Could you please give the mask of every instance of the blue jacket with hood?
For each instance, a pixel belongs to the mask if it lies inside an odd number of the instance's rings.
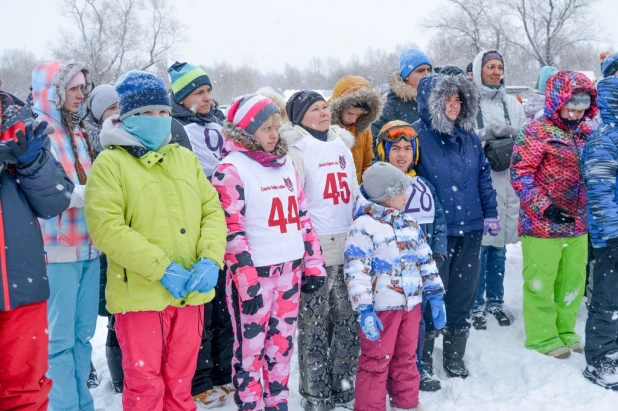
[[[486,158],[480,141],[475,132],[479,96],[474,84],[463,75],[451,76],[434,75],[421,79],[418,88],[418,107],[420,119],[412,125],[419,132],[420,152],[420,160],[417,170],[418,175],[425,178],[434,186],[445,213],[447,225],[447,235],[452,236],[463,236],[469,232],[483,230],[484,218],[498,218],[496,194],[491,181],[491,168]],[[455,93],[459,93],[462,104],[460,114],[454,122],[447,118],[445,112],[445,101]]]

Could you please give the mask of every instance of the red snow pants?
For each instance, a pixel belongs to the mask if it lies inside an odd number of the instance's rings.
[[[25,411],[45,411],[48,406],[48,395],[53,382],[44,375],[48,369],[48,341],[47,302],[39,302],[18,307],[9,311],[0,311],[0,410]]]
[[[123,409],[134,411],[144,410],[149,411],[196,411],[196,406],[191,395],[191,382],[196,369],[197,359],[203,328],[203,306],[186,306],[181,308],[169,306],[161,312],[152,311],[130,312],[115,315],[116,320],[115,328],[122,353],[122,363],[124,374]]]
[[[371,341],[367,339],[363,332],[359,329],[361,348],[355,385],[355,411],[386,411],[386,396],[388,391],[392,406],[407,409],[412,409],[418,407],[420,377],[416,364],[416,353],[421,313],[421,304],[417,304],[412,311],[397,310],[381,311],[376,313],[384,326],[384,330],[380,332],[380,339],[376,341]]]

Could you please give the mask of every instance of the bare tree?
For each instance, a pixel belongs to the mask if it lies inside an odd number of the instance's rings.
[[[52,49],[56,57],[84,59],[92,71],[94,83],[100,83],[114,81],[124,72],[130,69],[149,69],[164,59],[166,51],[180,41],[184,27],[173,17],[173,9],[168,0],[63,0],[60,12],[74,24],[74,31],[62,30],[62,40]]]
[[[500,30],[495,29],[501,25],[490,21],[490,16],[488,13],[491,7],[491,0],[448,0],[450,7],[447,7],[434,17],[426,19],[423,25],[427,28],[436,29],[440,32],[442,36],[446,36],[451,40],[458,40],[459,44],[465,43],[468,49],[472,48],[475,54],[487,48],[494,48],[499,49],[503,44],[503,36]]]
[[[555,64],[560,55],[568,49],[582,43],[596,40],[595,27],[590,11],[595,0],[498,0],[495,11],[498,15],[510,17],[512,24],[499,28],[501,32],[509,43],[524,51],[536,60],[542,66]]]
[[[40,60],[31,52],[19,49],[10,49],[5,51],[0,57],[0,80],[2,90],[10,93],[24,100],[28,96],[32,79],[32,70],[39,64]]]

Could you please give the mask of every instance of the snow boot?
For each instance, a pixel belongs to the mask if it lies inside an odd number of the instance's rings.
[[[509,326],[511,325],[511,321],[510,319],[505,312],[502,307],[495,307],[497,308],[489,309],[488,312],[490,313],[495,317],[498,322],[500,326]]]
[[[115,393],[122,393],[123,391],[124,374],[122,366],[122,356],[120,347],[113,347],[106,344],[106,357],[109,370],[110,374],[111,382]]]
[[[469,375],[464,362],[463,359],[469,334],[469,330],[465,329],[444,328],[443,356],[443,365],[448,377],[452,378],[456,377],[461,378],[465,378]]]
[[[486,330],[487,328],[486,323],[487,325],[486,313],[483,311],[476,311],[478,312],[473,312],[471,316],[472,322],[473,327],[477,330]]]
[[[434,392],[441,389],[441,385],[440,380],[435,377],[433,370],[433,355],[435,340],[440,331],[436,330],[435,331],[427,332],[425,336],[424,346],[421,361],[423,365],[421,375],[419,388],[421,391]]]
[[[265,411],[288,411],[288,406],[287,402],[282,402],[284,403],[280,403],[275,406],[267,406],[265,409]]]
[[[331,411],[335,409],[335,404],[333,398],[324,398],[320,399],[316,398],[312,398],[308,400],[307,398],[301,398],[301,405],[304,411]]]
[[[569,357],[570,357],[571,353],[570,349],[567,347],[560,347],[546,353],[546,355],[559,359],[565,359]]]
[[[221,390],[227,395],[228,395],[235,392],[235,391],[234,387],[232,383],[230,383],[223,385],[215,387]]]
[[[218,408],[224,406],[226,402],[226,396],[223,391],[213,388],[203,393],[193,396],[195,402],[204,408],[209,409]]]
[[[93,389],[99,386],[100,385],[100,381],[98,378],[96,370],[92,362],[91,363],[91,368],[89,376],[87,381],[87,385],[89,389]]]
[[[596,366],[588,364],[583,373],[583,376],[595,384],[607,389],[618,391],[618,369],[615,361],[606,357]]]
[[[572,352],[577,352],[575,353],[583,354],[584,352],[584,346],[581,342],[577,342],[570,345],[569,348]]]
[[[352,410],[354,409],[355,401],[353,400],[345,403],[335,403],[336,407],[340,407],[345,409]]]

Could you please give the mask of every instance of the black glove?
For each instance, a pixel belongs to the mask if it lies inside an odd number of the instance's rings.
[[[255,315],[258,311],[260,309],[264,306],[263,302],[263,298],[261,294],[260,294],[247,301],[242,301],[242,313],[246,315]]]
[[[445,258],[442,254],[438,253],[433,253],[432,256],[433,260],[434,260],[438,269],[440,269],[444,262],[445,262]]]
[[[575,218],[569,215],[568,211],[564,209],[553,204],[546,208],[545,212],[543,213],[544,217],[548,218],[553,222],[557,224],[567,224],[575,222]]]
[[[323,285],[325,281],[325,277],[305,276],[303,279],[301,287],[301,291],[304,293],[310,294],[315,292],[320,289]]]

